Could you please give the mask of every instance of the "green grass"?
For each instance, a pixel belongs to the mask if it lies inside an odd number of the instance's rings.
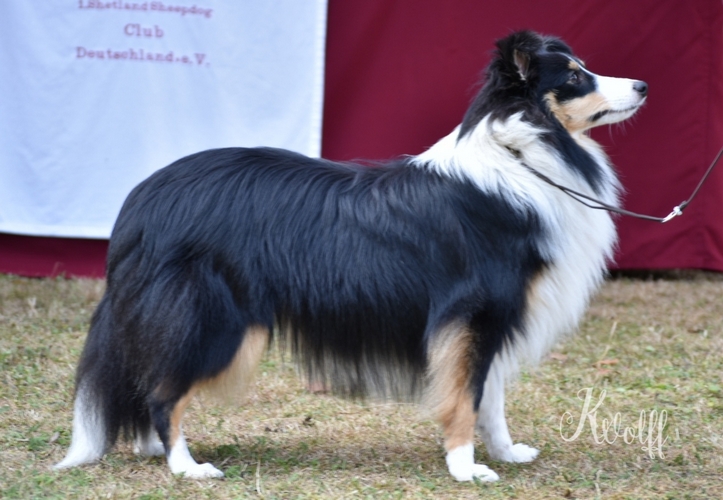
[[[501,498],[542,499],[546,498],[675,499],[723,498],[723,281],[691,277],[668,281],[616,280],[608,282],[593,303],[577,335],[559,345],[540,367],[526,371],[508,392],[508,419],[514,440],[542,449],[539,459],[530,464],[507,464],[490,461],[480,443],[476,457],[499,473],[501,480],[495,484],[457,483],[446,472],[439,428],[408,404],[344,401],[325,395],[312,395],[298,379],[293,365],[274,351],[263,362],[255,388],[246,401],[232,407],[217,407],[202,399],[193,403],[183,425],[196,460],[211,461],[227,473],[224,480],[193,481],[172,476],[162,458],[145,459],[134,456],[128,444],[121,443],[98,464],[57,472],[50,466],[62,458],[70,442],[73,375],[90,317],[104,287],[101,281],[53,279],[37,280],[0,275],[0,495],[4,498],[371,498]],[[646,418],[645,433],[652,410],[668,417],[660,437],[666,439],[660,452],[641,449],[648,444],[619,438],[596,444],[588,418],[577,440],[565,441],[560,426],[567,411],[575,420],[563,430],[566,437],[576,430],[583,403],[577,393],[589,388],[594,405],[605,390],[605,396],[596,413],[596,428],[601,438],[604,420],[619,419],[621,434],[626,426],[637,432],[641,411]]]

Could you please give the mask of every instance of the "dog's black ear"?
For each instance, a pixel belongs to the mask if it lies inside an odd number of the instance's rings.
[[[529,78],[533,63],[536,53],[543,47],[543,38],[535,32],[529,31],[521,31],[512,34],[502,39],[497,41],[498,55],[508,69],[508,71],[514,71],[521,80],[525,81]]]
[[[514,62],[517,67],[518,72],[520,76],[523,81],[527,79],[528,69],[529,71],[530,56],[529,54],[516,49],[515,49],[513,53],[513,58]]]

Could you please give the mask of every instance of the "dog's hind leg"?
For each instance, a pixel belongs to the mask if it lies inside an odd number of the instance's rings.
[[[200,391],[207,391],[219,396],[230,397],[234,395],[242,396],[249,386],[268,343],[269,331],[265,327],[256,326],[246,329],[242,342],[231,362],[218,373],[212,377],[198,381],[186,390],[169,390],[161,384],[151,396],[150,409],[152,421],[163,443],[169,466],[173,474],[182,474],[190,478],[214,478],[223,476],[222,472],[209,463],[198,464],[190,454],[182,429],[183,414],[195,395]]]
[[[472,335],[466,326],[454,324],[437,332],[428,348],[429,368],[428,373],[429,381],[427,401],[443,428],[447,465],[452,476],[459,481],[469,481],[476,479],[483,481],[496,481],[500,477],[485,465],[474,463],[474,432],[477,415],[474,406],[474,397],[472,385],[473,361]]]
[[[138,432],[135,438],[133,448],[135,454],[146,457],[165,455],[165,451],[164,446],[157,433],[154,429],[149,429],[145,432]]]
[[[506,422],[504,407],[504,393],[505,387],[504,374],[502,370],[502,362],[498,354],[493,362],[488,373],[479,410],[477,425],[490,457],[496,460],[508,462],[529,462],[535,459],[539,453],[539,450],[521,443],[513,444]]]
[[[168,464],[173,474],[182,474],[188,478],[211,478],[224,477],[222,472],[209,463],[200,464],[195,461],[190,453],[182,431],[181,422],[183,414],[198,390],[198,386],[194,386],[179,398],[171,397],[166,399],[162,396],[163,390],[157,391],[150,406],[151,410],[151,417],[165,448]]]

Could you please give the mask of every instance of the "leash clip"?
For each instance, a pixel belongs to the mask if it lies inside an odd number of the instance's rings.
[[[683,212],[680,206],[675,206],[670,214],[663,219],[662,218],[661,223],[665,223],[678,216],[682,216]]]

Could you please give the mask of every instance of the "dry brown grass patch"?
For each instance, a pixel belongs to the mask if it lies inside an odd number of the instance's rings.
[[[98,464],[55,473],[49,467],[62,458],[70,439],[73,374],[94,305],[102,294],[103,282],[90,280],[35,280],[0,275],[0,476],[0,496],[7,498],[421,498],[602,498],[609,499],[681,498],[723,498],[723,281],[694,278],[658,281],[620,279],[607,283],[592,305],[576,337],[556,347],[552,357],[538,368],[524,373],[508,394],[508,418],[514,439],[542,449],[540,457],[530,465],[491,462],[480,444],[477,458],[501,474],[496,484],[458,484],[447,474],[440,429],[409,405],[348,402],[324,395],[312,395],[298,379],[295,368],[275,351],[262,361],[258,378],[246,404],[233,409],[212,406],[210,400],[200,399],[190,405],[183,423],[191,451],[199,461],[210,461],[227,473],[225,480],[193,481],[172,477],[163,459],[135,457],[127,443],[119,446]],[[650,455],[639,443],[595,443],[589,421],[576,441],[564,441],[559,427],[565,411],[579,416],[582,402],[577,394],[587,388],[597,397],[605,390],[607,395],[597,411],[597,423],[619,414],[625,426],[635,426],[641,411],[667,412],[663,457]]]

